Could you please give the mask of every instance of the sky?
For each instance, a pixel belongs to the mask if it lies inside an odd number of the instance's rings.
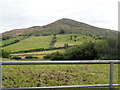
[[[34,26],[41,26],[46,25],[55,21],[62,18],[67,18],[72,19],[77,21],[82,22],[95,26],[114,30],[118,30],[118,1],[120,0],[0,0],[0,33],[14,29],[25,28],[31,27]]]

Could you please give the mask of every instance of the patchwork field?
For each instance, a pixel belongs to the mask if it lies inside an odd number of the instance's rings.
[[[27,50],[41,48],[50,48],[50,44],[53,37],[53,35],[49,35],[51,36],[32,36],[26,39],[20,41],[20,42],[4,47],[2,48],[5,50],[12,52]],[[63,35],[56,35],[56,41],[54,45],[54,47],[64,47],[64,43],[65,45],[66,43],[70,46],[75,45],[79,45],[84,42],[92,40],[92,41],[96,40],[92,37],[79,34],[65,34]],[[11,42],[15,40],[14,38],[6,40],[2,43],[5,44],[6,42],[6,44]],[[16,37],[19,38],[21,37]]]
[[[39,57],[37,58],[44,60],[42,59],[43,57],[44,56],[48,54],[51,54],[55,52],[61,52],[61,53],[65,51],[64,49],[59,49],[57,50],[51,50],[45,51],[35,52],[25,53],[21,53],[11,54],[11,56],[17,56],[24,57],[28,55],[32,55],[34,57]]]

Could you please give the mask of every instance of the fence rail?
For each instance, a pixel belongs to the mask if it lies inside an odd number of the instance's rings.
[[[120,61],[118,60],[84,60],[80,61],[82,60],[78,60],[76,61],[1,61],[1,64],[4,65],[36,65],[40,64],[38,65],[43,64],[108,64],[112,63],[116,64],[120,64]]]
[[[64,86],[57,86],[43,87],[30,87],[26,88],[28,87],[24,88],[2,88],[2,90],[23,90],[27,89],[25,90],[30,90],[35,89],[33,90],[44,89],[49,89],[64,88],[73,88],[88,87],[110,87],[110,89],[111,90],[112,87],[113,89],[113,86],[120,86],[120,84],[113,84],[113,70],[114,72],[113,65],[116,64],[120,64],[120,61],[118,60],[78,60],[76,61],[2,61],[0,62],[2,66],[3,65],[40,65],[55,64],[110,64],[110,79],[109,84],[105,84],[93,85],[78,85]]]

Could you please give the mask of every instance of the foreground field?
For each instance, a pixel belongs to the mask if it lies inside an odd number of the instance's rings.
[[[3,66],[2,68],[3,78],[2,76],[3,84],[2,82],[3,88],[18,87],[31,87],[48,86],[53,86],[70,85],[79,85],[96,84],[108,84],[109,82],[109,65],[105,65],[99,64],[90,65],[84,64],[86,65],[20,65],[15,65]],[[113,81],[116,85],[118,82],[118,65],[114,65],[114,81]]]

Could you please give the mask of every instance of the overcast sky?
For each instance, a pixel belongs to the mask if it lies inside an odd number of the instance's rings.
[[[104,28],[106,28],[116,30],[118,29],[118,1],[120,0],[0,0],[0,33],[3,32],[8,31],[12,29],[23,28],[25,28],[33,26],[41,26],[55,21],[62,18],[68,18],[82,22],[99,27]]]

